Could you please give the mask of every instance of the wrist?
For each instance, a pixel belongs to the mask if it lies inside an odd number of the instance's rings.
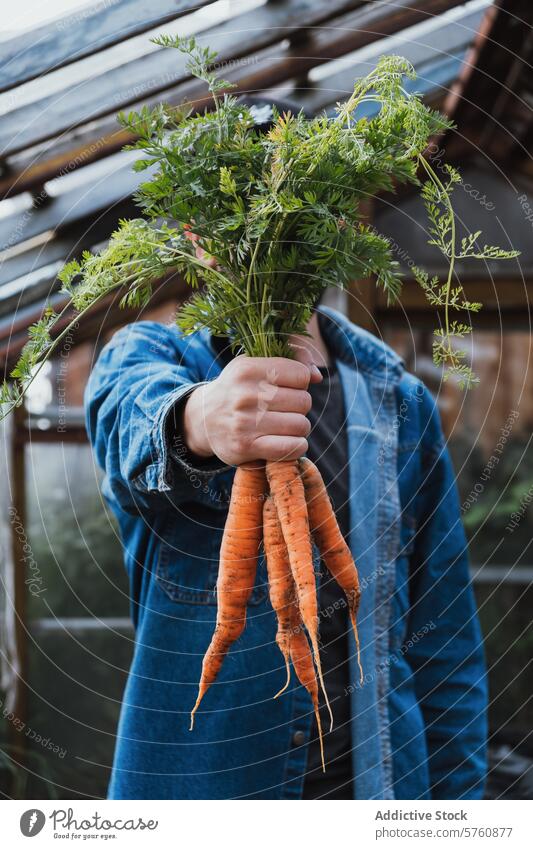
[[[183,412],[182,427],[182,436],[187,449],[193,454],[199,457],[206,458],[213,456],[213,452],[208,439],[205,424],[205,395],[206,385],[202,385],[193,391],[186,400]]]

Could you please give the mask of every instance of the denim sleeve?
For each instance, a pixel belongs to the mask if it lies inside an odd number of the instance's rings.
[[[486,768],[486,725],[487,693],[483,644],[469,572],[466,537],[462,526],[454,473],[443,435],[439,417],[432,396],[424,389],[420,410],[422,421],[420,444],[422,456],[422,478],[417,497],[417,530],[411,564],[411,598],[409,632],[426,634],[406,653],[415,678],[415,688],[426,726],[432,799],[474,799],[482,797]]]
[[[180,338],[171,328],[151,322],[138,322],[121,329],[103,350],[91,374],[85,393],[86,421],[88,433],[98,462],[107,474],[103,489],[125,512],[132,513],[159,508],[166,500],[176,504],[193,501],[220,508],[227,506],[231,469],[216,460],[198,469],[191,465],[190,456],[172,427],[176,406],[195,388],[205,382],[205,369],[200,368],[199,361],[205,354],[194,340],[181,347],[177,343]]]

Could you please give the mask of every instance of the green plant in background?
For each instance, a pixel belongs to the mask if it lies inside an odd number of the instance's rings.
[[[451,195],[460,175],[450,166],[443,182],[423,155],[431,137],[451,124],[423,104],[419,95],[405,92],[403,77],[415,78],[413,67],[402,57],[384,56],[368,76],[356,82],[351,98],[337,106],[335,117],[274,114],[274,126],[267,135],[257,131],[251,111],[227,91],[231,85],[210,71],[217,54],[191,40],[161,36],[154,43],[188,53],[188,72],[208,84],[215,110],[200,116],[161,105],[118,117],[139,140],[128,147],[143,150],[145,156],[134,163],[135,170],[154,168],[155,174],[139,188],[136,200],[145,217],[123,222],[100,254],[84,253],[81,260],[68,263],[59,276],[70,301],[60,313],[48,308],[39,322],[29,329],[30,337],[11,376],[1,389],[0,401],[10,409],[20,402],[40,365],[59,346],[71,325],[52,338],[57,321],[74,311],[73,324],[110,292],[123,291],[122,306],[142,307],[150,300],[153,283],[167,273],[178,271],[196,291],[178,313],[177,323],[185,334],[206,326],[212,333],[238,340],[246,355],[292,356],[287,337],[304,332],[314,306],[323,289],[373,275],[392,301],[401,291],[401,276],[388,240],[365,221],[360,203],[401,183],[419,184],[417,174],[421,168],[427,179],[421,190],[429,218],[430,243],[436,245],[448,260],[448,275],[444,283],[417,269],[417,278],[430,302],[444,311],[442,325],[435,333],[434,360],[466,387],[477,380],[452,340],[472,332],[469,322],[451,320],[452,312],[476,312],[481,305],[468,302],[454,276],[455,260],[468,256],[480,259],[517,257],[517,252],[491,247],[477,248],[478,232],[457,243]],[[216,265],[198,258],[186,228],[192,226],[205,253],[216,260]],[[377,114],[371,118],[357,118],[358,106],[369,101],[379,104]]]
[[[488,470],[486,455],[479,449],[472,451],[472,437],[465,435],[459,439],[455,436],[449,443],[455,468],[460,469],[458,480],[462,510],[462,522],[467,532],[472,562],[477,565],[485,564],[502,565],[516,567],[529,566],[531,562],[531,512],[533,508],[533,448],[525,436],[517,436],[509,441],[497,464]],[[510,525],[518,512],[516,526]]]

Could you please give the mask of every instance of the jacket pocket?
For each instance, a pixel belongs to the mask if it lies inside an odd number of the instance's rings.
[[[165,541],[161,543],[155,569],[155,580],[163,592],[174,602],[198,605],[217,605],[216,588],[219,565],[219,553],[222,534],[214,530],[209,533],[209,539],[195,555],[183,550],[178,544]],[[256,582],[249,601],[249,605],[257,605],[263,602],[268,594],[264,556],[259,554]]]

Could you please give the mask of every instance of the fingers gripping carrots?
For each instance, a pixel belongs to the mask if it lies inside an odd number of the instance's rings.
[[[275,698],[287,689],[290,679],[290,658],[298,679],[310,694],[318,726],[323,763],[322,731],[319,710],[317,672],[332,725],[333,719],[322,674],[318,640],[318,604],[312,552],[312,537],[316,543],[327,569],[346,594],[357,646],[357,656],[361,680],[363,676],[360,660],[359,643],[356,620],[360,598],[358,573],[349,548],[342,536],[320,472],[310,460],[303,458],[298,461],[280,461],[263,464],[247,464],[237,469],[221,550],[218,584],[218,608],[215,632],[204,659],[198,697],[191,715],[191,730],[196,711],[207,690],[216,678],[229,648],[242,632],[246,621],[246,606],[254,584],[259,546],[263,540],[266,559],[271,603],[278,620],[276,641],[284,658],[287,672],[286,682]]]

